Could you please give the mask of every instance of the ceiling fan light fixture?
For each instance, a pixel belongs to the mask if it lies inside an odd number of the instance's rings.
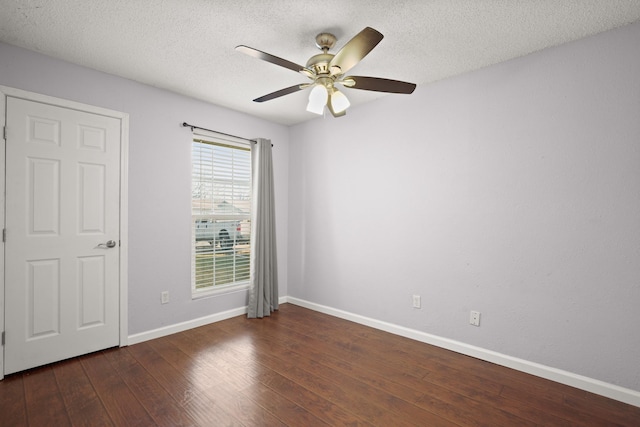
[[[350,105],[348,98],[341,92],[336,89],[333,92],[330,99],[332,110],[336,113],[340,113],[346,110]]]
[[[322,115],[324,111],[324,106],[326,105],[328,97],[328,92],[324,85],[319,84],[314,86],[309,95],[308,104],[306,110],[313,113],[317,114]]]

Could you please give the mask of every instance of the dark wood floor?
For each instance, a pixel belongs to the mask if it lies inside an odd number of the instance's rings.
[[[248,320],[243,316],[125,348],[107,350],[6,377],[0,384],[0,426],[116,425],[121,426],[313,426],[317,425],[440,426],[571,426],[640,425],[640,408],[634,407],[502,367],[285,303],[271,318]]]

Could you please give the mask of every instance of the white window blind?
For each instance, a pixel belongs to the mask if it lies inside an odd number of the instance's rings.
[[[228,143],[195,138],[192,145],[192,291],[195,295],[232,287],[248,285],[250,270],[251,194],[251,161],[249,144]]]

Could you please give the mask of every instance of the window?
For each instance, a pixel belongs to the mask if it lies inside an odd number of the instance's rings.
[[[248,286],[250,271],[251,188],[251,156],[249,144],[243,144],[195,138],[192,144],[192,293],[194,297]]]

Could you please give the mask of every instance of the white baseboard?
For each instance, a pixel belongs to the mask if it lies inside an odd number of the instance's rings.
[[[128,345],[132,345],[146,341],[158,338],[202,326],[246,314],[248,310],[246,305],[244,306],[207,316],[183,322],[128,336]],[[279,303],[282,304],[287,302],[287,297],[279,297]]]
[[[632,405],[640,407],[640,392],[569,372],[503,354],[442,337],[366,317],[303,300],[289,296],[285,298],[287,302],[303,307],[384,331],[457,352],[466,355],[547,379]]]
[[[247,313],[247,308],[246,306],[219,313],[179,323],[132,335],[128,336],[128,344],[131,345],[158,338],[202,326],[242,315]]]

